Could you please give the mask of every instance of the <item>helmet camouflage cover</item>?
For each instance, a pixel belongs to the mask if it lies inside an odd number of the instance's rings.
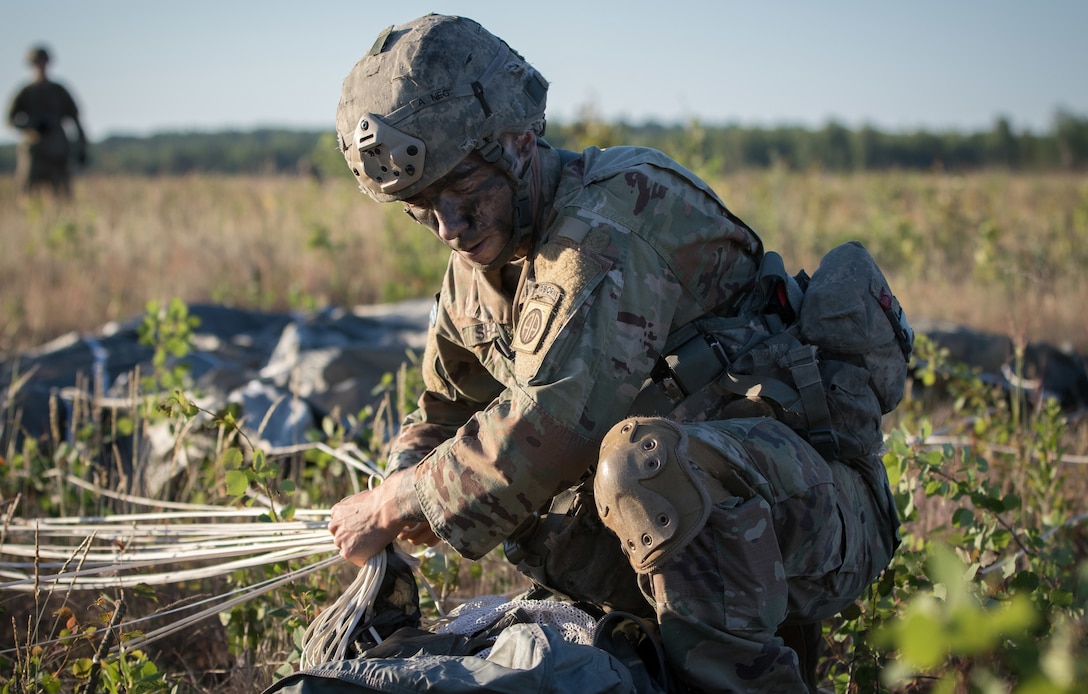
[[[543,128],[547,81],[506,43],[472,20],[460,17],[429,14],[406,24],[386,29],[344,80],[337,115],[338,144],[364,191],[380,203],[409,199],[448,173],[473,150],[493,146],[500,134]]]

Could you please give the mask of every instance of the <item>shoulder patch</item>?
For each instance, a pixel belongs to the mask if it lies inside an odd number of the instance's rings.
[[[515,331],[512,347],[515,351],[531,354],[536,353],[549,329],[563,295],[563,289],[556,284],[544,283],[535,285],[522,310]]]
[[[574,241],[569,237],[560,236],[557,241],[544,246],[534,261],[534,269],[537,282],[528,292],[515,325],[513,347],[517,354],[515,361],[515,374],[519,380],[528,383],[536,378],[539,370],[551,352],[553,344],[565,332],[571,320],[591,295],[610,267],[606,259],[573,246]]]

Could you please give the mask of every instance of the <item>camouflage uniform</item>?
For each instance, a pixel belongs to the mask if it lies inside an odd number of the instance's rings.
[[[424,512],[435,533],[467,558],[479,558],[514,533],[558,493],[581,480],[596,465],[602,440],[627,415],[672,332],[708,313],[728,314],[751,286],[763,252],[762,241],[697,178],[658,151],[619,147],[565,154],[545,229],[535,238],[529,257],[487,273],[452,255],[435,308],[422,367],[426,391],[394,444],[390,460],[393,468],[414,467],[415,487]],[[672,424],[664,420],[638,420],[659,427],[678,427],[680,439],[704,442],[695,464],[709,468],[697,480],[712,507],[687,544],[665,563],[624,574],[638,584],[655,609],[670,668],[687,686],[704,691],[804,691],[795,654],[775,634],[781,623],[825,619],[853,601],[887,563],[894,548],[897,522],[881,463],[875,458],[852,467],[826,461],[786,426],[766,417]],[[715,477],[718,462],[732,469],[729,485]],[[617,556],[619,544],[608,535]]]

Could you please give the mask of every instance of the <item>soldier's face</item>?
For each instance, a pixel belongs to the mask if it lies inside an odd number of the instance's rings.
[[[508,179],[499,168],[486,162],[474,152],[448,174],[434,183],[421,193],[405,201],[405,211],[416,221],[431,230],[446,246],[472,264],[486,266],[497,259],[513,233],[513,197]]]

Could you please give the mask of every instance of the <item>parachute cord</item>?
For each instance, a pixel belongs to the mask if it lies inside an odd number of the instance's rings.
[[[384,579],[387,564],[386,552],[382,551],[369,559],[359,571],[354,581],[333,604],[325,609],[310,623],[303,637],[300,660],[300,668],[307,669],[329,661],[344,659],[351,635],[360,621],[364,622],[373,617],[373,607],[375,599]],[[380,642],[380,638],[372,631],[372,635]]]

